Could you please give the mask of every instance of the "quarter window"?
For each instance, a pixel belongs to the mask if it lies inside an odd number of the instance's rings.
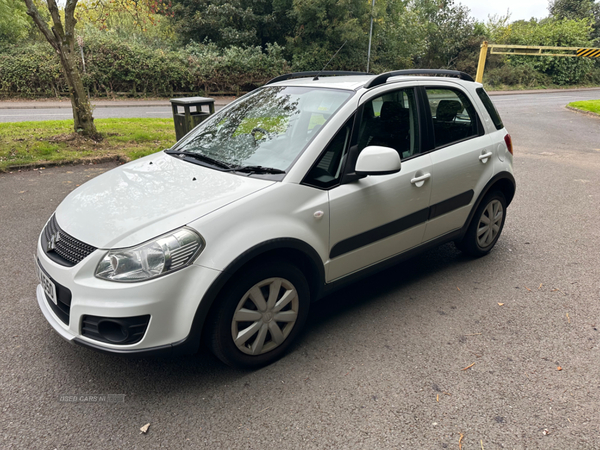
[[[317,162],[313,167],[306,177],[305,181],[307,184],[321,188],[328,188],[336,185],[339,181],[344,160],[347,155],[354,116],[352,116],[343,127],[339,130]]]
[[[505,127],[497,111],[488,95],[483,88],[478,88],[476,91],[481,100],[490,116],[495,126],[499,130]]]
[[[461,92],[449,89],[439,89],[426,89],[428,100],[433,121],[435,137],[435,147],[442,147],[478,135],[478,122],[477,115],[473,106],[466,96]]]

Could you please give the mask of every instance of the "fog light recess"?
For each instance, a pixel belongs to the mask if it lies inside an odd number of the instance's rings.
[[[139,342],[143,337],[147,329],[150,318],[150,315],[121,318],[113,318],[85,315],[82,320],[81,334],[86,337],[102,342],[118,345],[129,345]]]

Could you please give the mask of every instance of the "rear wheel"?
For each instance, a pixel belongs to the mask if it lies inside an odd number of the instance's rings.
[[[466,254],[477,257],[483,256],[490,252],[499,238],[503,228],[506,214],[506,201],[502,192],[498,191],[494,191],[486,196],[481,203],[476,211],[465,235],[461,241],[456,243],[457,247]]]
[[[258,368],[274,362],[282,356],[300,332],[307,318],[310,301],[310,293],[308,284],[302,272],[296,267],[286,262],[269,261],[257,265],[244,272],[232,281],[217,300],[216,308],[209,318],[207,333],[207,342],[214,354],[221,360],[232,367],[252,369]]]

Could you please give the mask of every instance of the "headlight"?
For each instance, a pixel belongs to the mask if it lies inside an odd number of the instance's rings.
[[[123,282],[135,282],[142,281],[157,277],[184,267],[191,263],[203,248],[204,242],[200,235],[188,228],[182,228],[175,231],[133,248],[112,250],[107,253],[97,266],[95,276],[102,279]]]

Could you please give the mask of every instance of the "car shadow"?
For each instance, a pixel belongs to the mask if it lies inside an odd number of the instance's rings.
[[[121,394],[141,399],[173,394],[213,392],[221,386],[243,384],[245,379],[255,379],[256,374],[271,376],[284,375],[303,362],[293,356],[310,338],[311,334],[326,328],[333,322],[353,313],[359,308],[375,308],[390,295],[402,297],[404,291],[414,284],[422,283],[449,268],[471,263],[473,259],[457,251],[453,244],[446,244],[352,284],[328,296],[312,305],[305,331],[298,343],[293,346],[287,357],[257,372],[233,369],[222,363],[203,346],[196,355],[192,356],[145,359],[113,356],[74,346],[62,347],[61,356],[56,361],[66,377],[78,381],[82,372],[88,376],[96,391]],[[59,342],[51,345],[61,345],[59,336],[54,336]],[[82,384],[75,381],[74,386]]]

